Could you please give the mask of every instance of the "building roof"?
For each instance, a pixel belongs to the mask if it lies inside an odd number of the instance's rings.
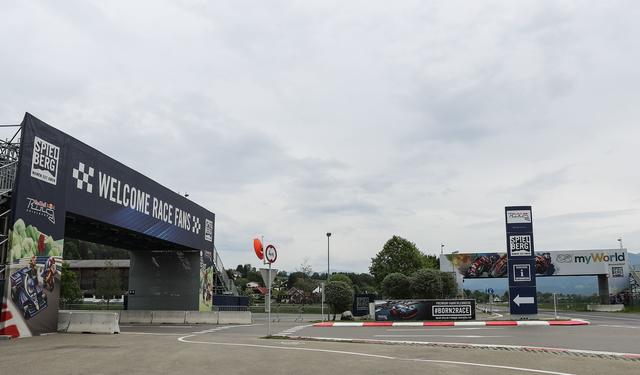
[[[105,268],[109,267],[122,268],[130,268],[130,259],[103,260],[105,259],[92,259],[90,260],[63,260],[70,265],[68,266],[73,269],[84,268]]]

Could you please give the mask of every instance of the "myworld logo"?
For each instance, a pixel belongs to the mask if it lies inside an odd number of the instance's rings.
[[[600,253],[591,253],[590,255],[574,256],[574,262],[577,263],[586,263],[586,264],[602,262],[625,262],[625,253],[620,253],[620,254],[616,252],[612,254],[607,254],[602,252]]]

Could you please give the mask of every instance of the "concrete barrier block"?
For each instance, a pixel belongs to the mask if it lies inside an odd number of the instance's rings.
[[[148,310],[124,310],[119,313],[120,319],[120,324],[151,324],[152,320],[152,312]]]
[[[199,311],[186,311],[185,323],[190,324],[218,324],[218,312],[208,311],[201,312]]]
[[[624,305],[622,304],[614,304],[608,305],[594,304],[592,306],[591,304],[587,305],[587,311],[606,312],[616,312],[623,311],[624,309]]]
[[[186,311],[152,311],[152,317],[151,324],[185,324]]]
[[[59,322],[58,327],[59,331],[69,333],[107,333],[112,334],[120,332],[117,313],[85,311],[80,312],[72,311],[64,311],[59,314]],[[61,320],[63,323],[59,324]]]
[[[251,324],[252,320],[251,311],[218,311],[218,324]]]
[[[58,313],[58,324],[57,331],[60,332],[66,332],[70,324],[71,316],[71,311],[62,311],[61,309]]]

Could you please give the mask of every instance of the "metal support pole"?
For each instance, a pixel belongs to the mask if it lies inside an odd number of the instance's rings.
[[[330,244],[329,240],[331,235],[330,231],[326,233],[327,237],[327,284],[329,283],[330,273],[330,265],[329,261],[330,249]],[[328,307],[327,312],[328,314],[327,319],[329,322],[330,318],[330,310]]]
[[[266,336],[271,336],[271,270],[271,264],[269,261],[268,276],[268,305],[267,303],[268,309],[268,335]]]
[[[558,319],[557,309],[556,294],[557,293],[553,293],[554,305],[554,313],[555,319]]]
[[[324,287],[324,283],[322,283],[320,284],[321,292],[321,319],[323,323],[324,321],[324,304],[325,300]]]

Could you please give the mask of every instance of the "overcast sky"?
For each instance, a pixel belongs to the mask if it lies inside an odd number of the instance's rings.
[[[367,272],[370,260],[394,233],[413,241],[424,253],[437,254],[443,242],[447,251],[505,251],[504,205],[533,205],[536,250],[615,248],[620,235],[629,251],[640,250],[640,42],[640,3],[633,1],[460,1],[128,1],[3,1],[0,16],[0,123],[19,123],[27,111],[178,192],[189,192],[190,199],[216,213],[216,245],[227,267],[256,262],[251,239],[261,235],[280,250],[277,268],[293,271],[307,258],[315,271],[326,270],[326,231],[331,231],[331,269]]]

